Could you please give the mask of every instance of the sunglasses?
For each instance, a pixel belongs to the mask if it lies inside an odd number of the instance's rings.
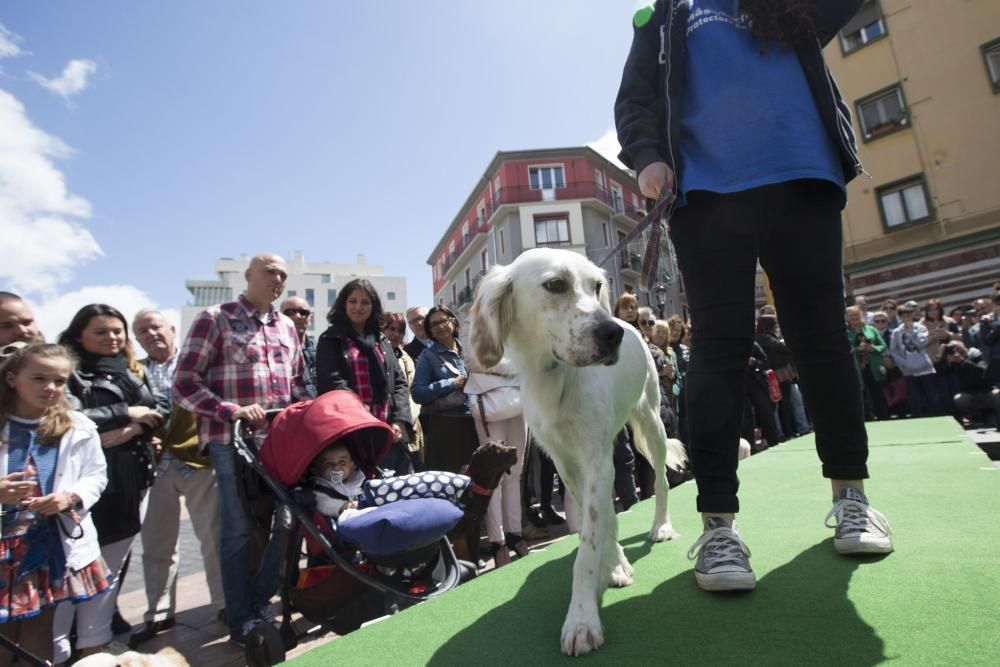
[[[292,317],[297,316],[307,317],[311,315],[311,310],[307,309],[300,309],[290,308],[282,311],[285,316]]]
[[[644,319],[639,321],[640,325],[647,326],[651,326],[655,324],[655,320],[649,319]]]

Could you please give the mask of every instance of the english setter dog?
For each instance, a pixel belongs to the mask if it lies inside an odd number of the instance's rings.
[[[553,249],[530,249],[519,256],[511,265],[495,266],[479,283],[472,309],[470,342],[478,359],[485,368],[496,364],[507,350],[520,375],[524,419],[537,440],[550,455],[573,498],[580,525],[571,600],[561,634],[562,653],[577,656],[595,650],[605,642],[598,608],[608,584],[621,587],[631,584],[634,572],[617,540],[617,522],[613,505],[613,439],[628,421],[632,425],[636,447],[651,462],[655,475],[655,512],[649,539],[657,543],[675,537],[668,512],[665,467],[680,468],[685,457],[681,442],[667,439],[659,414],[660,395],[658,377],[650,351],[637,330],[611,315],[608,280],[604,272],[579,253]]]

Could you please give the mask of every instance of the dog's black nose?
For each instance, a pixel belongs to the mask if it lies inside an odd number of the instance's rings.
[[[617,349],[623,339],[624,331],[622,327],[612,320],[608,320],[598,325],[595,332],[596,339],[601,348],[608,351]]]

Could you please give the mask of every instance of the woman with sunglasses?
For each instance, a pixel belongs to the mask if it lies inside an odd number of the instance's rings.
[[[355,392],[372,415],[390,425],[393,431],[393,446],[380,463],[382,467],[393,470],[396,475],[411,472],[412,467],[405,446],[413,432],[409,395],[406,379],[391,345],[381,331],[383,310],[378,293],[368,279],[358,278],[348,282],[339,293],[327,317],[330,325],[318,339],[316,349],[316,385],[318,394],[340,389],[348,389]]]
[[[469,400],[463,391],[468,375],[462,353],[462,346],[458,338],[460,324],[454,312],[443,306],[435,306],[429,310],[424,319],[423,325],[427,338],[433,341],[417,360],[412,390],[413,399],[421,405],[421,420],[425,435],[425,463],[428,469],[457,472],[469,462],[472,453],[478,445],[478,436],[471,413]]]

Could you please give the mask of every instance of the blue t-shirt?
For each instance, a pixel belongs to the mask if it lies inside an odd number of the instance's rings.
[[[737,12],[738,0],[693,0],[687,27],[686,88],[682,108],[680,150],[682,159],[678,205],[683,205],[685,193],[694,190],[730,193],[797,179],[824,179],[844,187],[843,173],[836,150],[821,121],[811,92],[794,50],[770,43],[768,52],[762,55],[763,44],[750,32],[750,19]]]

